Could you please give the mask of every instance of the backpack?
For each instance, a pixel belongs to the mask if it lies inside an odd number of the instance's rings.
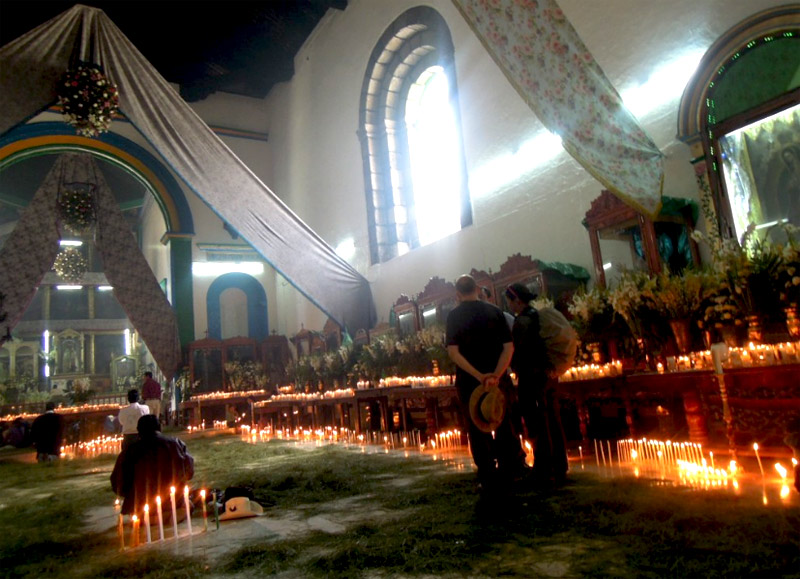
[[[552,307],[544,307],[536,310],[539,315],[540,335],[546,344],[548,358],[559,377],[573,366],[579,342],[578,335],[570,323],[561,312]]]

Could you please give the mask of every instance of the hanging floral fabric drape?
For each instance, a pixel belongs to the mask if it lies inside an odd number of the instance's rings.
[[[557,4],[554,0],[453,0],[473,30],[514,87],[549,131],[560,135],[564,147],[583,167],[614,194],[651,217],[658,213],[663,179],[663,155],[639,126],[633,116],[624,106],[618,94]]]
[[[181,353],[176,315],[143,255],[132,232],[93,158],[87,154],[66,154],[59,157],[21,216],[20,220],[0,251],[0,291],[6,295],[4,308],[8,314],[7,324],[12,329],[23,316],[46,273],[51,269],[59,249],[59,226],[58,193],[65,183],[93,184],[96,205],[95,243],[103,262],[104,271],[117,299],[146,345],[162,373],[171,378],[179,367]]]
[[[78,5],[0,48],[0,135],[57,101],[56,83],[75,61],[97,63],[118,87],[120,110],[194,192],[294,286],[333,319],[353,333],[358,329],[371,329],[377,317],[369,283],[296,215],[217,137],[101,10]]]

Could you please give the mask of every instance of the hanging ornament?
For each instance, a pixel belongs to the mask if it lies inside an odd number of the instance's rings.
[[[88,263],[79,250],[72,247],[67,247],[58,254],[55,260],[53,268],[62,280],[68,283],[79,283],[88,269]]]
[[[78,134],[87,137],[95,137],[108,130],[113,116],[117,112],[119,105],[118,88],[104,74],[98,65],[84,63],[67,71],[57,85],[58,102],[62,109],[66,122],[75,127]]]
[[[96,221],[96,213],[94,189],[94,185],[89,183],[64,183],[58,194],[58,207],[61,224],[72,233],[81,236],[87,234]]]

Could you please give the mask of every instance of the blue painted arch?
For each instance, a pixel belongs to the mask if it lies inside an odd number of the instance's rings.
[[[210,286],[206,297],[208,325],[208,338],[221,340],[221,295],[225,290],[234,288],[243,291],[247,301],[248,337],[258,340],[262,340],[268,338],[268,323],[267,296],[262,286],[256,279],[249,275],[241,273],[230,273],[219,276]]]
[[[7,166],[23,160],[31,156],[64,152],[87,152],[115,165],[132,175],[153,195],[163,214],[168,235],[194,235],[192,214],[188,202],[180,186],[163,162],[139,145],[127,138],[114,133],[105,133],[96,138],[78,137],[73,128],[62,122],[42,122],[17,126],[0,137],[0,171]]]

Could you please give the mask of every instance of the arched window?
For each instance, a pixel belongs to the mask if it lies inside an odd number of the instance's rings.
[[[461,136],[452,42],[446,23],[436,11],[428,7],[416,7],[404,13],[385,31],[372,53],[365,76],[361,102],[360,132],[364,162],[371,258],[373,263],[383,262],[417,247],[428,244],[471,224],[472,220]]]
[[[740,239],[749,228],[764,229],[769,233],[779,222],[800,226],[800,105],[800,29],[797,24],[800,11],[795,4],[768,9],[755,14],[731,28],[709,48],[692,80],[685,89],[679,114],[678,136],[692,148],[698,178],[717,215],[719,231],[724,237]],[[708,179],[708,188],[704,187],[704,178]]]

